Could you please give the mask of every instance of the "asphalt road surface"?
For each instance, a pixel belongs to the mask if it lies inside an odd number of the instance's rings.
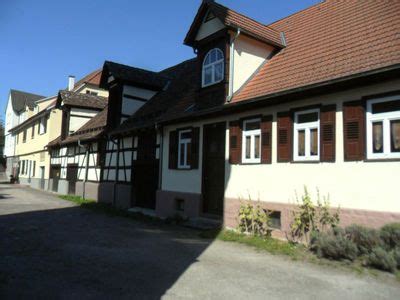
[[[400,284],[390,278],[375,278],[357,274],[351,271],[292,261],[284,257],[270,255],[264,252],[259,252],[247,246],[219,241],[199,239],[196,231],[178,227],[143,223],[120,217],[115,217],[80,208],[69,202],[61,200],[52,194],[14,185],[0,184],[0,299],[22,298],[37,299],[104,299],[124,298],[155,299],[313,299],[400,299]]]

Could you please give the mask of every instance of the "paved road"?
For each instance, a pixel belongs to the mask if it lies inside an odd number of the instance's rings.
[[[248,247],[231,243],[199,239],[194,231],[187,229],[139,223],[128,219],[100,214],[77,207],[50,194],[16,186],[0,185],[0,299],[10,298],[93,299],[112,298],[173,299],[318,299],[400,299],[400,285],[393,280],[383,281],[344,271],[298,262],[256,251]]]

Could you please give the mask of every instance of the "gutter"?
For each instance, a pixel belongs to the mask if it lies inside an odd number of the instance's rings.
[[[341,87],[345,87],[354,82],[363,80],[364,85],[370,81],[376,81],[377,78],[384,77],[384,79],[393,77],[397,79],[400,74],[400,63],[398,64],[389,66],[364,72],[309,85],[295,88],[257,97],[250,99],[219,106],[204,110],[185,116],[172,119],[167,119],[158,123],[165,125],[173,124],[187,121],[191,121],[195,118],[202,118],[206,115],[220,115],[230,113],[248,108],[250,109],[262,106],[271,106],[280,103],[294,101],[293,98],[297,98],[294,100],[299,100],[306,95],[312,95],[330,92],[334,88]]]

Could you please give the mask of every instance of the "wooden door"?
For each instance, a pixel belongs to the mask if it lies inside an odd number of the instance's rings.
[[[56,192],[58,191],[58,187],[60,176],[61,167],[59,166],[52,166],[50,172],[50,178],[52,178],[52,191]]]
[[[75,193],[75,188],[77,180],[78,170],[78,165],[68,165],[67,168],[67,172],[68,190],[68,194],[74,195]]]
[[[203,141],[203,166],[202,175],[203,173],[202,184],[203,208],[204,213],[222,215],[223,209],[224,192],[225,184],[225,142],[226,126],[225,121],[221,123],[217,123],[204,126]]]
[[[159,161],[156,157],[156,132],[152,130],[141,133],[138,137],[138,148],[137,159],[133,164],[132,174],[133,196],[133,205],[145,208],[155,209],[156,196],[156,192],[158,188],[159,174]]]

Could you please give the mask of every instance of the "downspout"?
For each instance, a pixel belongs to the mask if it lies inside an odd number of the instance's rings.
[[[119,165],[119,143],[114,141],[111,137],[110,135],[106,136],[108,137],[107,140],[112,142],[115,145],[117,145],[117,149],[116,154],[117,155],[116,160],[116,171],[114,184],[113,189],[113,194],[112,205],[115,206],[116,202],[116,193],[117,177]]]
[[[162,186],[162,179],[163,161],[163,136],[164,132],[163,127],[159,127],[159,124],[155,124],[156,130],[160,128],[160,132],[159,157],[159,176],[158,185],[158,189],[161,190]]]
[[[78,139],[78,145],[80,148],[84,148],[86,151],[86,155],[85,153],[86,159],[85,174],[83,182],[83,187],[82,198],[85,199],[85,189],[88,172],[89,160],[89,147],[84,147],[86,146],[82,145],[80,139]]]
[[[237,31],[234,37],[231,39],[230,44],[230,49],[229,76],[229,88],[228,95],[226,101],[227,102],[229,103],[231,100],[233,95],[233,91],[234,71],[234,57],[235,41],[239,36],[241,32],[241,28],[237,28]]]

